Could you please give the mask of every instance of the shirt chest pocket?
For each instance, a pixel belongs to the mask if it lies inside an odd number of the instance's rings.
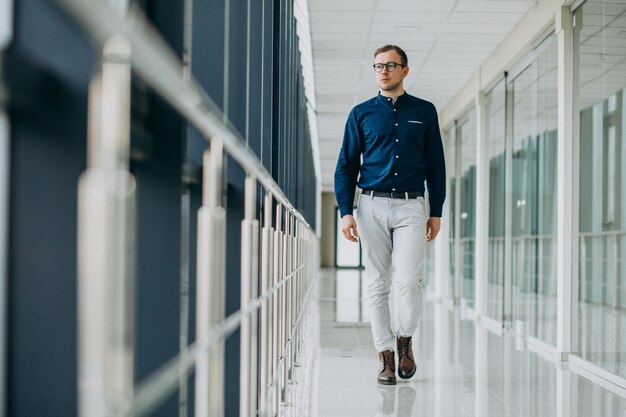
[[[424,141],[425,127],[426,127],[424,122],[418,119],[408,119],[405,124],[406,134],[407,139],[413,144],[422,147]]]

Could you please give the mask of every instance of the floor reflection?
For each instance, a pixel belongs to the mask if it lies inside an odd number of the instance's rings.
[[[521,416],[538,417],[605,417],[626,416],[626,400],[583,378],[566,370],[557,369],[555,364],[527,350],[518,350],[514,339],[508,336],[502,337],[493,334],[472,321],[462,320],[458,309],[452,310],[443,305],[425,302],[422,323],[414,339],[415,356],[418,362],[418,373],[409,381],[399,380],[397,386],[381,386],[375,382],[378,369],[377,354],[372,344],[363,291],[365,287],[360,271],[323,270],[319,290],[320,319],[321,317],[317,417],[341,417],[384,416],[407,417],[415,416],[446,417],[470,416],[483,417]]]
[[[404,416],[412,416],[416,398],[416,389],[409,385],[393,386],[378,385],[377,389],[378,389],[379,398],[378,409],[375,415],[376,417],[389,416],[399,417]]]

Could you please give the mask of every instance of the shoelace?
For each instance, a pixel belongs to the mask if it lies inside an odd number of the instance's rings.
[[[411,343],[410,339],[408,340],[399,340],[398,344],[399,350],[399,357],[406,356],[410,357],[409,352],[410,343]]]
[[[391,366],[393,363],[393,353],[385,354],[384,353],[382,354],[383,360],[383,369],[384,369],[389,366],[390,368],[394,368]]]

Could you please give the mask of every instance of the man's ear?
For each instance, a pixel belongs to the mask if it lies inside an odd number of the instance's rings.
[[[409,67],[407,65],[403,70],[403,77],[406,77],[408,75],[409,71]]]

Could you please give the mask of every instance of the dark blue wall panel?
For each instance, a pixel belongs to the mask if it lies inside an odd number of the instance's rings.
[[[9,114],[11,122],[10,219],[9,244],[8,322],[6,416],[76,416],[77,393],[76,376],[77,372],[76,245],[77,186],[79,177],[85,168],[87,88],[95,58],[88,42],[81,34],[80,30],[46,1],[35,0],[15,3],[15,39],[5,57],[5,79],[10,93]],[[55,54],[50,54],[60,43],[66,47]]]

